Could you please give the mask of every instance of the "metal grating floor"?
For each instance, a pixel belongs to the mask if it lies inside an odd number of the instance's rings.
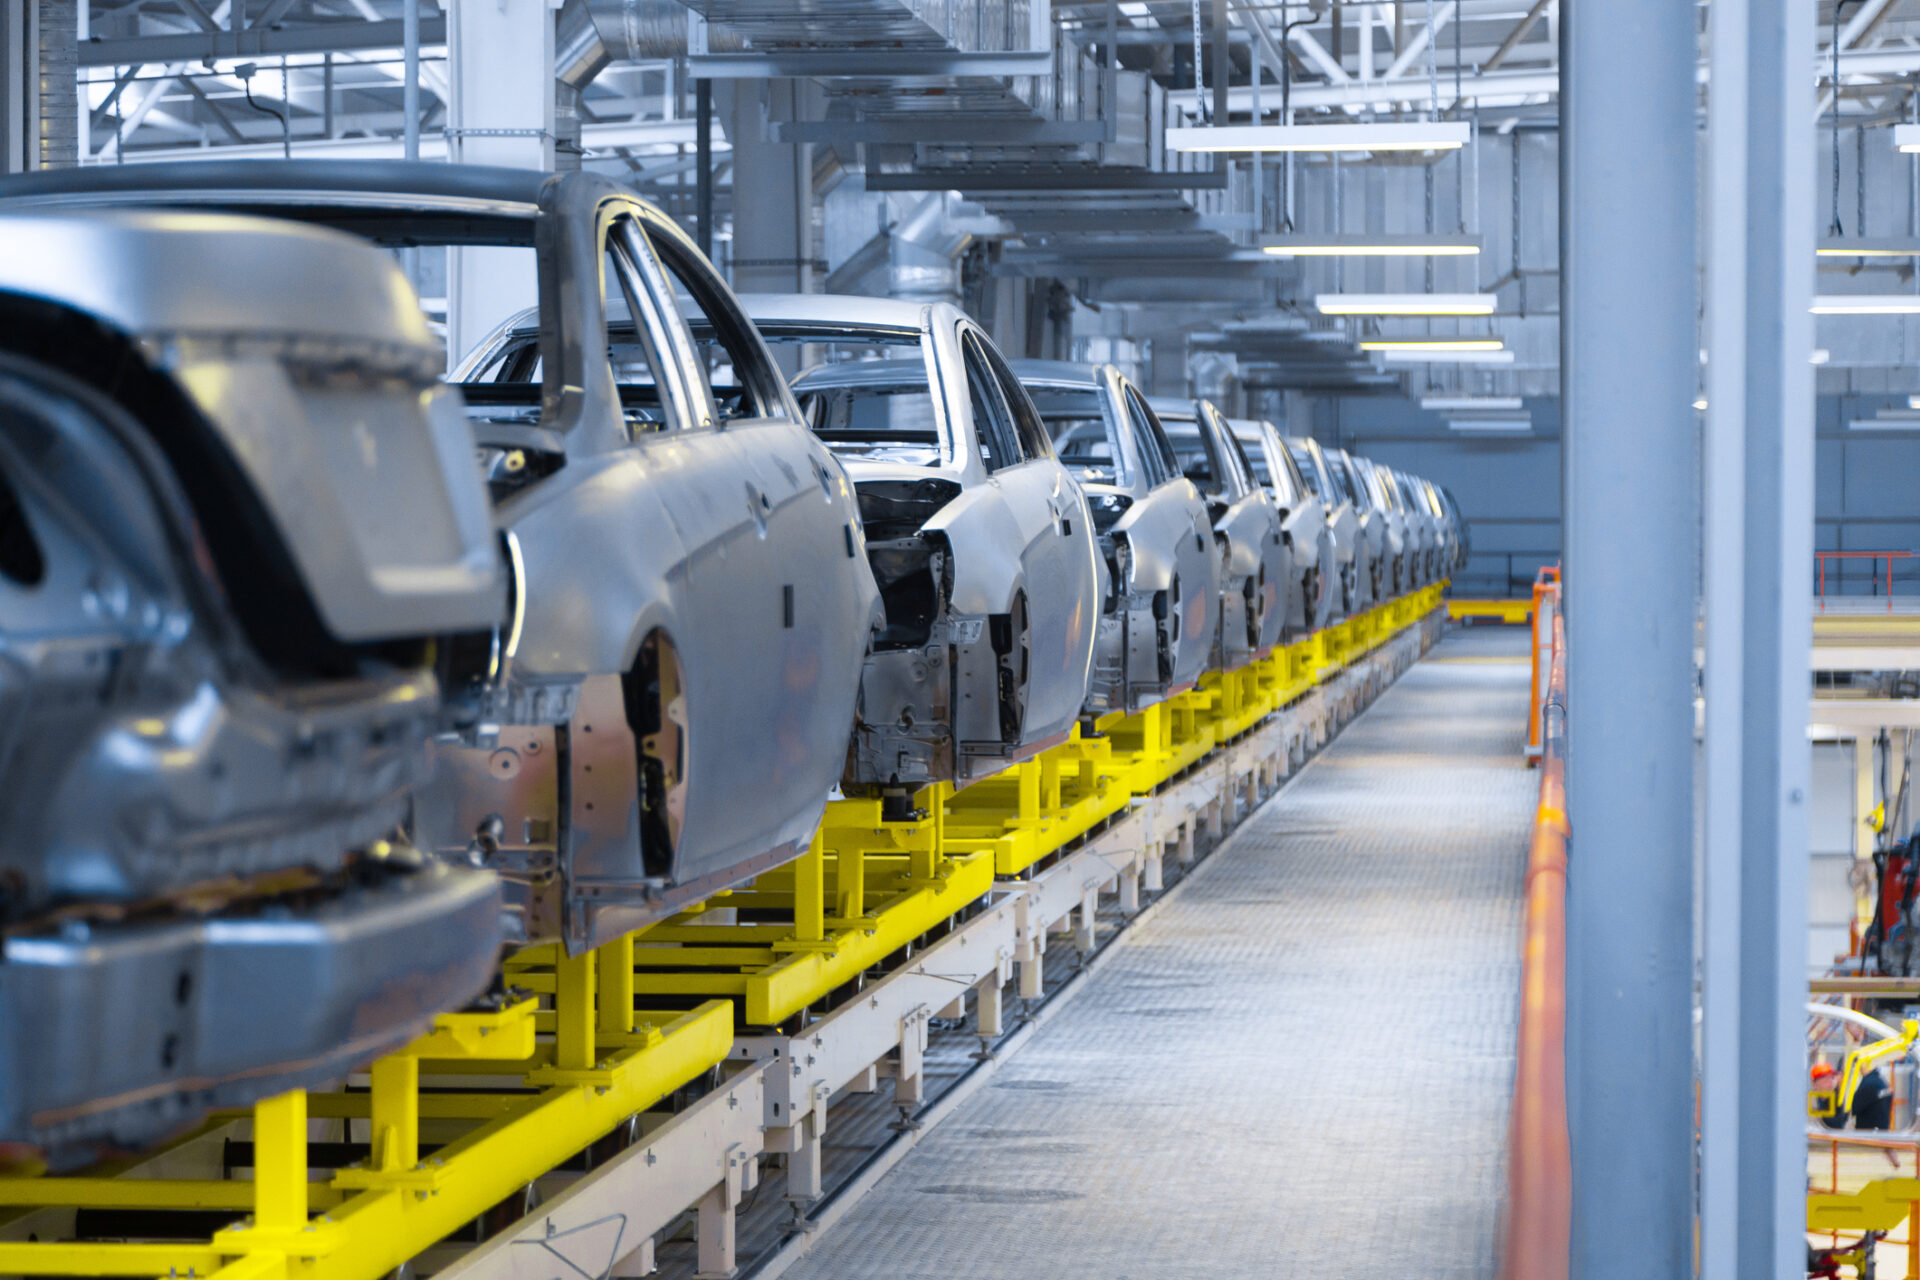
[[[1485,628],[1451,634],[1203,865],[1183,891],[1129,933],[1080,996],[786,1274],[811,1280],[901,1280],[1326,1276],[1473,1277],[1493,1275],[1518,987],[1522,872],[1537,780],[1522,762],[1528,681],[1525,630]]]

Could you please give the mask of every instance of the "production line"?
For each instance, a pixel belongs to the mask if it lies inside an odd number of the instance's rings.
[[[501,1207],[584,1148],[637,1143],[632,1117],[678,1106],[675,1176],[647,1183],[654,1224],[628,1238],[632,1253],[694,1209],[705,1270],[732,1268],[732,1211],[764,1152],[781,1154],[789,1197],[817,1198],[828,1099],[882,1062],[910,1119],[931,1019],[969,1017],[965,994],[929,1000],[925,957],[967,949],[974,1035],[1001,1037],[1006,984],[1038,1000],[1048,931],[1070,916],[1089,951],[1104,890],[1129,914],[1226,824],[1285,776],[1428,644],[1440,592],[1466,538],[1433,486],[1185,401],[1149,401],[1116,368],[1011,361],[957,308],[857,299],[734,297],[682,231],[634,194],[597,175],[300,162],[80,171],[7,181],[5,317],[4,638],[12,661],[13,739],[0,1127],[15,1170],[0,1195],[37,1211],[4,1227],[0,1274],[384,1274]],[[440,383],[434,341],[403,277],[372,244],[532,250],[542,304],[482,342]],[[88,1236],[88,1214],[107,1210],[251,1214],[216,1228],[141,1220],[153,1241]],[[252,1103],[250,1184],[206,1168],[207,1141]],[[767,343],[831,353],[790,385]],[[139,1177],[59,1176],[150,1147]],[[308,1117],[343,1121],[339,1153],[308,1148]],[[709,1123],[721,1095],[759,1131],[750,1141]]]

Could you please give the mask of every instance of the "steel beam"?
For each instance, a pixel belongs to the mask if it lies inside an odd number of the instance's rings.
[[[1812,79],[1804,71],[1816,44],[1814,8],[1795,0],[1751,0],[1711,8],[1708,183],[1710,193],[1707,317],[1708,384],[1705,591],[1705,808],[1702,1065],[1701,1275],[1714,1279],[1801,1276],[1804,1268],[1804,1042],[1810,763],[1808,741],[1814,388],[1811,366],[1814,245]]]
[[[378,49],[400,49],[405,42],[402,19],[373,22],[344,21],[336,24],[273,28],[256,25],[235,33],[196,33],[93,39],[79,45],[79,65],[83,67],[116,66],[139,62],[199,61],[204,58],[258,57],[321,52],[345,52]],[[421,44],[429,46],[447,43],[447,18],[421,16]]]
[[[899,144],[942,142],[986,144],[1075,144],[1108,140],[1105,123],[1097,120],[1048,121],[996,116],[971,116],[929,113],[925,118],[910,120],[848,121],[831,120],[775,122],[774,139],[782,143]]]
[[[1213,171],[1181,172],[1093,169],[1000,168],[983,166],[964,169],[919,171],[907,173],[869,173],[866,179],[867,191],[1094,191],[1226,189],[1228,176],[1225,166]]]
[[[699,53],[687,58],[688,74],[694,78],[723,79],[837,78],[898,80],[903,77],[955,78],[960,77],[1043,76],[1053,73],[1051,49],[1027,51],[848,49],[770,50],[731,54]]]
[[[1568,1094],[1573,1166],[1572,1274],[1578,1280],[1688,1274],[1692,1266],[1692,833],[1694,576],[1698,487],[1690,439],[1697,364],[1695,288],[1696,37],[1693,8],[1664,0],[1569,5],[1562,27],[1561,167],[1563,472],[1571,722],[1566,800],[1572,832],[1568,897]]]

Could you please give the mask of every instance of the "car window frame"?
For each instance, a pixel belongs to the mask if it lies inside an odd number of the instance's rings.
[[[1013,411],[985,354],[986,344],[982,335],[969,324],[956,325],[956,338],[961,358],[961,374],[966,379],[968,412],[977,418],[973,424],[976,453],[984,441],[990,440],[997,462],[989,462],[985,454],[979,454],[982,464],[990,475],[1028,462],[1013,420]],[[976,383],[980,398],[985,402],[991,422],[980,423],[975,412]]]
[[[674,227],[652,209],[637,207],[639,231],[669,280],[678,280],[700,311],[703,321],[713,329],[715,342],[728,352],[743,391],[752,397],[755,412],[721,420],[715,405],[715,424],[723,426],[730,421],[778,418],[799,421],[798,407],[791,390],[756,328],[709,260]],[[712,389],[695,341],[694,353],[711,401]],[[681,325],[687,327],[675,293],[669,293]]]
[[[622,272],[620,284],[637,337],[648,355],[662,399],[663,428],[671,430],[711,430],[720,419],[705,372],[679,310],[670,281],[641,224],[638,209],[622,204],[613,208],[598,231],[603,266],[608,255],[625,265],[638,279],[631,284]],[[607,355],[611,330],[606,307],[606,281],[602,275],[598,349],[611,377],[611,362]]]
[[[1134,431],[1134,439],[1142,456],[1142,467],[1150,481],[1150,490],[1185,477],[1164,427],[1142,393],[1128,380],[1118,379],[1122,406]]]
[[[1029,393],[1008,365],[997,347],[985,333],[976,329],[979,334],[981,352],[999,383],[1012,419],[1014,433],[1027,461],[1057,459],[1051,436]]]

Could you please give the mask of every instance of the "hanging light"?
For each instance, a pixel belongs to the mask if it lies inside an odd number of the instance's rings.
[[[1330,293],[1317,295],[1315,302],[1318,311],[1324,315],[1389,316],[1484,316],[1494,314],[1497,296],[1490,294],[1448,294],[1430,293],[1394,294]]]
[[[1816,248],[1816,255],[1823,257],[1920,257],[1920,240],[1912,238],[1863,238],[1857,239],[1829,238],[1821,241]]]
[[[1423,410],[1440,412],[1459,411],[1487,413],[1492,412],[1517,412],[1524,408],[1522,397],[1484,396],[1456,396],[1437,395],[1423,397],[1419,403]]]
[[[1383,352],[1496,352],[1504,350],[1503,341],[1496,337],[1430,337],[1401,339],[1391,338],[1362,340],[1358,345],[1362,351]]]
[[[1899,315],[1920,314],[1920,295],[1895,294],[1891,295],[1863,294],[1843,294],[1839,295],[1816,295],[1811,310],[1814,315]]]
[[[1293,152],[1432,151],[1457,150],[1470,141],[1470,125],[1464,121],[1421,121],[1335,124],[1218,126],[1171,126],[1165,130],[1165,147],[1173,151],[1206,152]]]
[[[1267,235],[1260,239],[1260,248],[1267,254],[1278,257],[1399,256],[1466,256],[1480,254],[1481,246],[1477,238],[1465,236],[1413,235],[1294,235]]]
[[[1893,139],[1896,150],[1903,153],[1920,153],[1920,124],[1896,124],[1893,128]]]

